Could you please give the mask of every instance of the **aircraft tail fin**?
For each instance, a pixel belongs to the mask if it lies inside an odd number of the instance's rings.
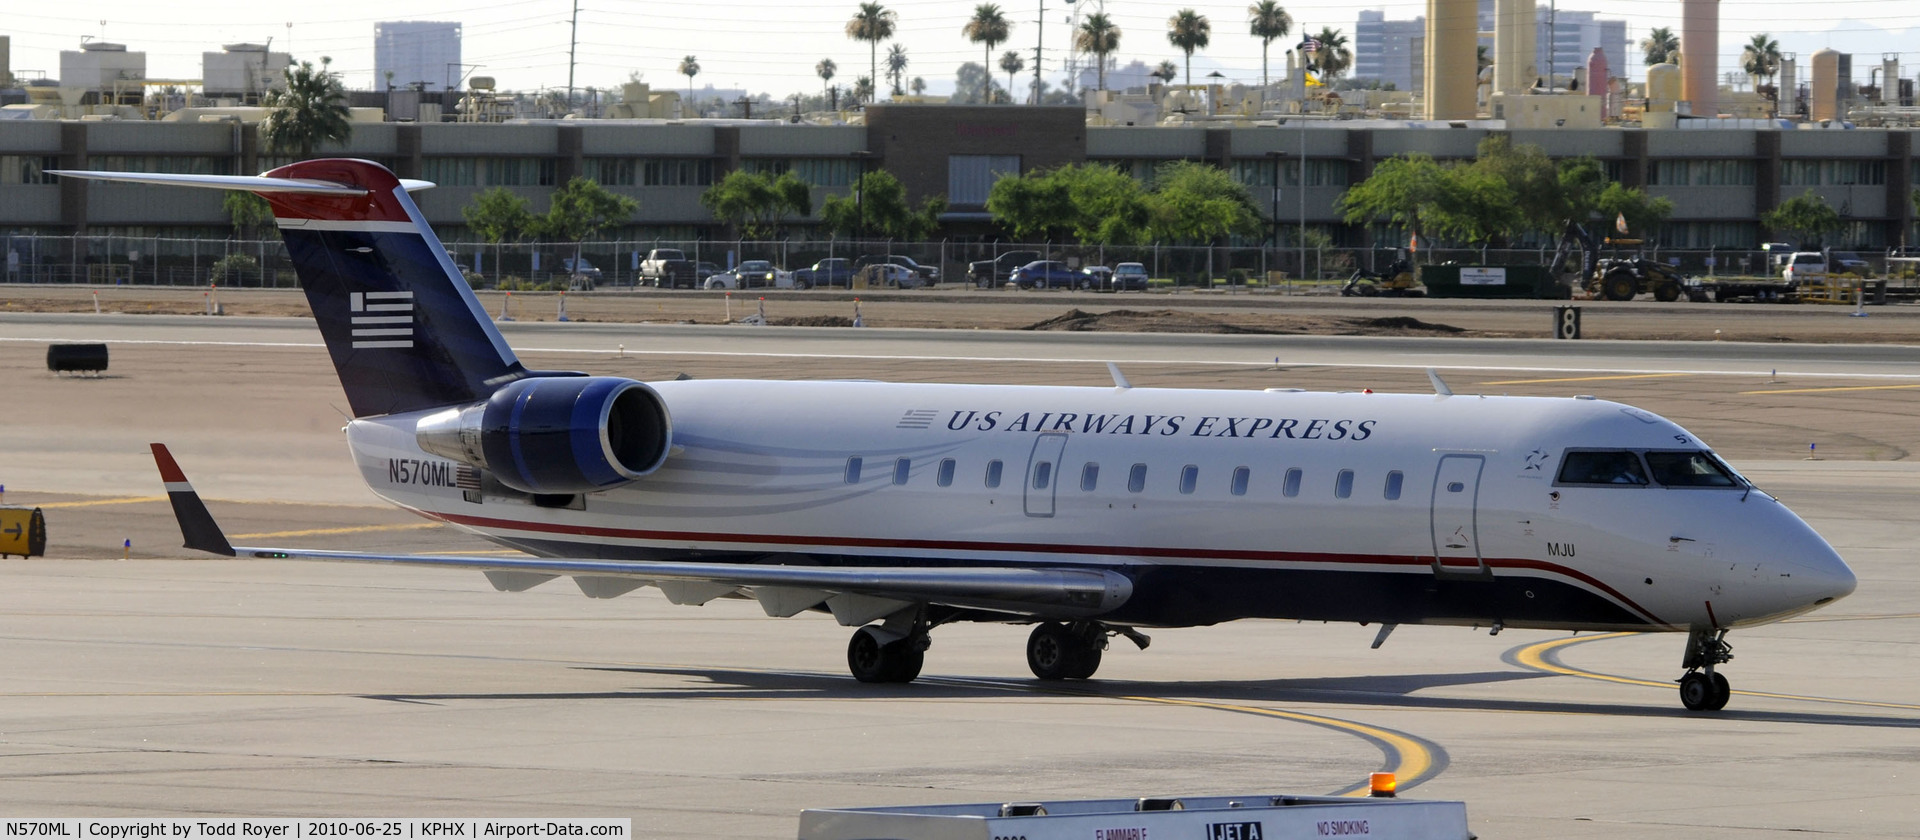
[[[164,444],[152,443],[151,449],[183,535],[185,547],[226,556],[235,556],[236,552]]]
[[[268,200],[355,417],[405,412],[481,401],[503,384],[529,375],[507,345],[408,193],[431,184],[401,180],[380,164],[354,159],[321,159],[295,163],[258,176],[219,176],[60,171],[62,176],[255,192]]]

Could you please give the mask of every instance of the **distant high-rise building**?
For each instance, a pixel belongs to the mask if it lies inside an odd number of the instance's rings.
[[[1584,68],[1587,58],[1596,46],[1602,49],[1614,74],[1624,76],[1628,68],[1640,66],[1641,62],[1630,62],[1630,48],[1625,21],[1597,19],[1594,12],[1560,10],[1556,12],[1550,7],[1537,7],[1536,66],[1543,78],[1550,73],[1562,79],[1570,78],[1576,68]]]
[[[457,22],[401,21],[375,23],[375,84],[379,89],[416,87],[428,91],[458,89],[463,77],[461,62],[461,24]]]
[[[1353,42],[1353,66],[1350,75],[1357,80],[1369,79],[1392,85],[1399,90],[1416,90],[1422,63],[1415,42],[1425,37],[1425,16],[1408,21],[1386,20],[1382,10],[1363,10],[1358,13]]]

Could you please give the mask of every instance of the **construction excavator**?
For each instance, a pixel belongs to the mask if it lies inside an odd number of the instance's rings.
[[[1600,257],[1600,242],[1579,223],[1569,221],[1549,268],[1560,275],[1568,261],[1577,256],[1580,263],[1571,285],[1585,290],[1595,299],[1628,301],[1643,293],[1651,293],[1661,302],[1675,301],[1689,293],[1683,276],[1672,268],[1645,257]],[[1617,247],[1642,245],[1642,240],[1608,238],[1604,243]]]
[[[1421,297],[1426,295],[1426,288],[1417,278],[1416,270],[1403,252],[1384,272],[1375,272],[1364,269],[1355,271],[1340,291],[1343,296]]]

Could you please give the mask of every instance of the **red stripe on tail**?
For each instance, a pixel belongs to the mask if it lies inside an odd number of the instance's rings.
[[[163,481],[167,483],[187,483],[186,477],[165,445],[160,443],[152,443],[150,445]]]
[[[276,219],[312,219],[334,221],[363,221],[412,222],[398,195],[401,186],[397,177],[383,166],[369,161],[353,159],[321,159],[295,163],[264,173],[267,178],[308,179],[356,186],[367,190],[366,194],[357,196],[293,193],[261,193],[272,205]]]

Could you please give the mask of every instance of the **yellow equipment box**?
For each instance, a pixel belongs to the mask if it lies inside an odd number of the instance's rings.
[[[0,557],[15,555],[27,557],[45,554],[46,534],[44,518],[40,509],[14,506],[0,506]]]

